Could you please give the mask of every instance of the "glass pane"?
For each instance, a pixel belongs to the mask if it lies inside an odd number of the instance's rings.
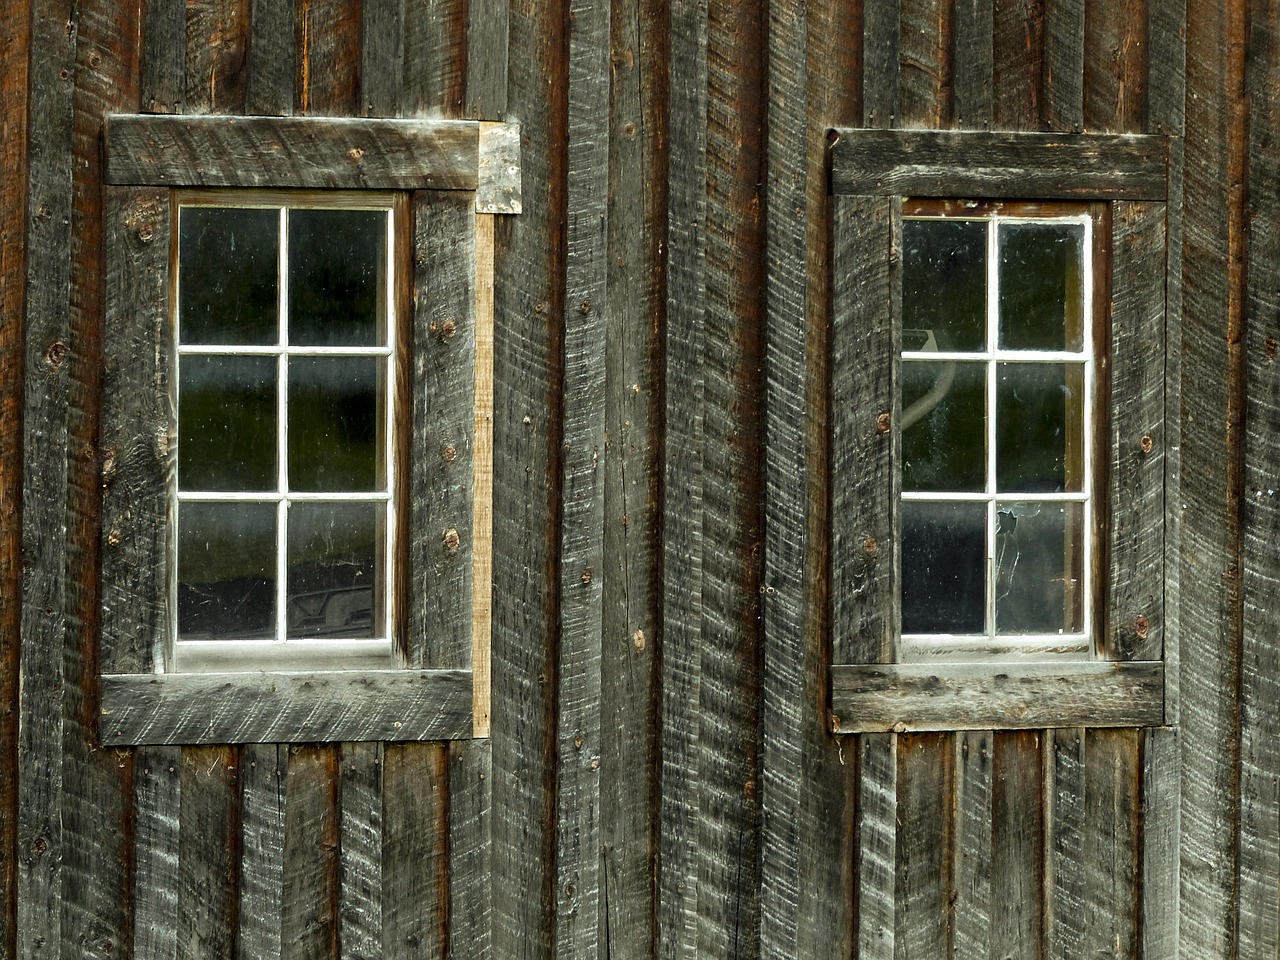
[[[999,261],[999,343],[1002,348],[1034,350],[1081,350],[1083,337],[1083,249],[1084,228],[1082,224],[1033,224],[1002,224],[998,231]]]
[[[997,368],[997,487],[1002,492],[1078,492],[1083,489],[1083,414],[1084,392],[1082,364],[1038,363],[1001,363]]]
[[[277,294],[279,210],[264,209],[183,207],[180,211],[179,267],[180,341],[185,344],[272,344],[277,342]]]
[[[997,509],[996,560],[996,628],[998,635],[1078,633],[1082,630],[1083,509],[1077,504],[1047,503],[1000,504]]]
[[[385,490],[385,475],[380,439],[379,396],[381,387],[379,373],[386,361],[381,357],[292,357],[289,361],[289,489],[307,492],[347,492]]]
[[[180,489],[188,491],[256,491],[277,489],[277,360],[267,356],[188,355],[180,358],[179,370],[178,479]]]
[[[981,503],[931,503],[906,501],[901,503],[902,517],[902,633],[907,634],[951,633],[956,634],[976,634],[985,632],[986,505]]]
[[[384,345],[385,333],[379,319],[379,304],[383,302],[380,285],[385,257],[387,211],[297,209],[289,211],[290,344],[304,345]]]
[[[902,362],[902,489],[908,491],[980,492],[985,488],[985,446],[986,364],[981,362],[969,363],[914,361]]]
[[[979,351],[986,348],[986,222],[975,221],[927,219],[903,221],[903,345],[905,350]]]
[[[275,637],[276,532],[277,513],[275,504],[182,502],[178,506],[178,559],[177,612],[179,640],[261,640]]]
[[[345,638],[371,638],[382,634],[383,587],[379,559],[386,507],[380,503],[336,503],[294,502],[289,507],[288,552],[287,637],[292,638],[340,637]]]

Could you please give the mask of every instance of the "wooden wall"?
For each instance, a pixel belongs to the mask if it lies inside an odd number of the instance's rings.
[[[1280,4],[1275,0],[759,0],[512,0],[506,10],[489,0],[24,0],[0,10],[4,176],[0,188],[0,957],[432,956],[678,958],[1148,957],[1243,958],[1275,954],[1280,940],[1280,731],[1277,528],[1280,169]],[[103,749],[96,742],[98,419],[103,278],[99,130],[108,111],[511,118],[523,124],[524,213],[496,225],[493,734],[487,743]],[[824,733],[829,479],[827,475],[828,224],[824,150],[832,126],[1186,133],[1174,154],[1174,210],[1183,212],[1166,370],[1181,416],[1169,419],[1169,728],[830,737]]]

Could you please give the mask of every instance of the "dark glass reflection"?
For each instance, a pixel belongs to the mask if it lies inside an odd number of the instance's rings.
[[[985,222],[950,219],[925,219],[903,221],[903,341],[905,350],[979,351],[985,349],[986,325],[986,226]]]
[[[385,506],[375,502],[294,502],[289,507],[288,558],[287,634],[289,638],[370,638],[381,635],[383,591],[378,559]]]
[[[275,634],[276,534],[277,513],[275,504],[182,502],[178,506],[178,574],[177,596],[179,640],[270,640]]]
[[[180,296],[179,337],[183,344],[271,344],[277,342],[277,295],[279,211],[274,209],[183,207],[180,212],[179,243]]]
[[[903,360],[902,365],[902,490],[909,491],[981,492],[985,487],[986,364],[980,362],[938,362]]]
[[[386,335],[379,322],[380,283],[385,255],[387,211],[294,209],[289,211],[290,344],[302,345],[384,345]]]
[[[289,361],[289,489],[306,492],[348,492],[371,491],[384,487],[379,440],[379,370],[386,361],[376,357],[292,357]]]
[[[1002,224],[998,232],[999,264],[999,343],[1002,348],[1025,350],[1081,350],[1083,334],[1083,224]]]
[[[997,486],[1001,492],[1079,492],[1083,482],[1083,368],[1080,364],[1037,363],[1001,363],[997,372]]]
[[[272,356],[189,355],[179,358],[178,488],[187,491],[259,491],[277,488],[277,360]]]
[[[934,503],[905,501],[901,503],[902,516],[901,605],[903,634],[981,634],[985,629],[986,506],[980,503]]]
[[[1061,632],[1078,632],[1081,628],[1081,587],[1079,570],[1083,551],[1082,509],[1076,504],[1048,503],[1005,504],[997,508],[995,630],[999,634],[1057,634]]]

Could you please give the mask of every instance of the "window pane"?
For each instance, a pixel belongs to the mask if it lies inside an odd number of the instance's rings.
[[[178,507],[178,634],[180,640],[268,640],[275,635],[276,533],[277,514],[275,504],[182,502]]]
[[[188,491],[260,491],[277,488],[277,430],[276,419],[277,363],[274,357],[259,356],[192,355],[180,357],[179,371],[178,480],[180,489]]]
[[[906,634],[921,633],[979,634],[985,632],[986,505],[981,503],[930,503],[905,501],[901,503],[902,519],[902,632]]]
[[[277,342],[277,294],[279,210],[266,209],[183,207],[180,211],[180,342],[187,344],[271,344]]]
[[[386,489],[380,444],[379,397],[379,372],[386,360],[373,357],[290,357],[289,364],[289,489],[307,492],[365,492]]]
[[[1081,350],[1083,335],[1083,224],[1001,224],[998,234],[999,258],[999,343],[1002,348],[1036,350]]]
[[[294,502],[289,507],[287,630],[289,638],[326,637],[371,638],[382,634],[383,586],[379,560],[386,507],[380,503],[354,502],[336,503]]]
[[[985,441],[986,363],[903,361],[902,366],[902,488],[906,491],[978,492],[985,488],[986,445]]]
[[[997,486],[1001,492],[1079,492],[1083,483],[1083,365],[1052,363],[1002,363],[997,368]]]
[[[1083,511],[1079,504],[1047,503],[1000,504],[997,510],[996,559],[996,629],[998,634],[1041,634],[1076,633],[1082,629],[1082,605]]]
[[[980,221],[933,220],[906,220],[903,224],[903,341],[905,350],[979,351],[985,348],[986,224]]]
[[[289,210],[290,343],[301,345],[384,345],[385,333],[379,317],[381,266],[385,261],[387,211],[317,210]]]

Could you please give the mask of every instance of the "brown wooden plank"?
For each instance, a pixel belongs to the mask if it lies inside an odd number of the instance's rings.
[[[280,916],[282,960],[297,960],[328,957],[337,960],[339,924],[339,883],[340,865],[339,760],[336,746],[297,745],[290,747],[285,791],[284,874]]]
[[[184,109],[186,66],[186,6],[169,0],[146,0],[144,5],[141,98],[142,110],[149,113],[182,113]]]
[[[466,6],[468,19],[466,31],[467,47],[465,86],[466,92],[466,116],[473,119],[498,120],[505,116],[507,104],[509,21],[508,0],[471,0]]]
[[[471,672],[388,670],[378,671],[207,674],[103,675],[101,736],[105,744],[280,742],[359,740],[398,741],[459,738],[471,736]]]
[[[1042,115],[1044,68],[1044,0],[994,0],[992,130],[1031,131],[1043,129]]]
[[[494,215],[478,214],[475,218],[476,242],[476,358],[476,403],[474,415],[474,485],[473,535],[472,610],[473,736],[480,738],[489,738],[491,728],[493,601],[493,443],[494,391],[493,367],[494,347]]]
[[[1084,874],[1084,957],[1095,957],[1101,954],[1123,960],[1138,958],[1140,908],[1139,873],[1141,858],[1141,812],[1142,730],[1089,730],[1086,735],[1085,806],[1087,812],[1079,854]]]
[[[955,734],[955,785],[952,869],[953,902],[950,911],[953,956],[959,958],[988,956],[992,910],[991,898],[993,841],[992,823],[994,734],[990,731],[963,731]]]
[[[296,5],[288,0],[251,0],[250,30],[246,102],[247,112],[255,115],[284,116],[290,115],[294,112]]]
[[[985,130],[991,127],[993,104],[993,80],[994,0],[955,0],[952,96],[954,125],[961,129]]]
[[[1031,729],[1053,725],[1124,726],[1158,725],[1163,722],[1163,664],[1159,662],[1050,661],[1009,664],[962,664],[835,665],[832,669],[833,726],[839,734],[890,730]]]
[[[949,86],[952,74],[951,56],[953,49],[953,4],[948,0],[901,0],[899,11],[899,79],[898,128],[938,129],[948,126],[950,121],[951,93]]]
[[[413,205],[415,263],[412,362],[412,408],[410,483],[409,660],[414,667],[461,669],[470,667],[472,646],[473,460],[476,324],[474,282],[475,239],[471,196],[463,193],[419,192]]]
[[[1111,269],[1111,334],[1109,403],[1110,429],[1110,468],[1108,474],[1108,609],[1103,641],[1106,656],[1116,659],[1151,660],[1161,657],[1164,629],[1164,545],[1166,505],[1164,452],[1166,448],[1164,297],[1166,258],[1165,206],[1161,204],[1117,203],[1112,210]]]
[[[169,542],[168,493],[175,464],[171,436],[175,424],[169,385],[174,349],[169,307],[168,265],[171,221],[168,191],[143,187],[106,189],[106,245],[109,252],[106,288],[103,377],[102,470],[102,637],[100,663],[104,672],[149,672],[168,641]]]
[[[365,2],[362,7],[362,33],[360,83],[361,87],[361,115],[373,117],[394,117],[400,115],[403,102],[405,0],[384,0],[384,2]]]
[[[296,71],[295,83],[297,113],[313,116],[355,116],[359,114],[359,78],[361,63],[361,10],[363,3],[358,0],[297,0]]]
[[[238,960],[279,960],[281,953],[281,911],[284,887],[286,794],[289,751],[287,746],[279,744],[248,744],[241,750],[242,834],[240,874],[239,925],[236,942]],[[160,748],[142,748],[148,751]]]
[[[1048,130],[1078,132],[1085,127],[1085,84],[1086,0],[1044,0],[1044,126]],[[1091,3],[1087,7],[1093,11],[1099,4]]]
[[[893,960],[897,955],[895,945],[895,911],[898,823],[897,816],[898,736],[894,734],[869,734],[857,739],[859,768],[857,814],[858,834],[854,892],[855,902],[857,957],[861,960]]]
[[[448,827],[446,750],[442,744],[389,745],[384,748],[382,863],[382,956],[387,960],[445,956],[448,899],[447,864]]]
[[[1084,61],[1084,115],[1086,127],[1091,131],[1140,132],[1146,129],[1147,81],[1148,65],[1147,20],[1149,0],[1114,0],[1106,3],[1090,2],[1082,29],[1086,47]],[[1178,63],[1156,65],[1156,71],[1178,70]]]
[[[240,838],[240,783],[237,750],[229,747],[190,747],[182,750],[180,781],[178,910],[177,917],[177,957],[181,960],[230,956],[237,926],[238,858],[235,851]]]
[[[189,0],[186,4],[185,59],[185,90],[181,112],[204,114],[242,113],[246,103],[248,73],[248,51],[250,40],[250,0]]]
[[[1178,956],[1178,919],[1180,912],[1179,855],[1180,789],[1180,745],[1177,730],[1170,728],[1149,728],[1144,733],[1142,787],[1142,957],[1146,960]]]
[[[993,850],[991,860],[991,899],[990,956],[1018,960],[1037,960],[1042,956],[1044,853],[1042,734],[1036,731],[996,732],[993,766]]]
[[[116,115],[105,126],[107,183],[144,185],[370,189],[476,189],[478,129],[472,122],[331,118],[222,117],[218,118]]]
[[[340,874],[339,939],[343,957],[352,960],[378,960],[382,955],[382,745],[378,743],[350,743],[342,745],[340,761]]]
[[[899,957],[946,957],[950,938],[949,913],[952,897],[952,845],[954,782],[954,735],[933,733],[901,736],[898,743],[897,808],[898,839],[896,853],[894,954]]]
[[[178,947],[178,902],[180,894],[180,821],[182,750],[177,747],[147,747],[138,750],[135,761],[135,788],[133,842],[134,848],[133,922],[133,956],[141,960],[175,957]]]
[[[832,658],[835,663],[890,662],[896,627],[893,569],[895,564],[893,438],[895,395],[895,287],[901,275],[893,266],[894,202],[883,198],[843,197],[833,201],[833,307],[831,369],[832,413],[831,476],[843,479],[832,486],[832,555],[841,560],[833,575]]]
[[[1012,134],[971,131],[842,131],[832,150],[832,191],[837,194],[899,195],[1015,199],[1163,200],[1167,196],[1166,147],[1164,137],[1104,135]]]
[[[1183,134],[1184,124],[1186,40],[1185,28],[1186,0],[1164,0],[1147,4],[1147,49],[1146,53],[1147,73],[1146,83],[1147,97],[1147,132],[1178,136]]]
[[[404,49],[404,109],[407,116],[462,116],[468,67],[468,4],[458,0],[423,0],[406,6]],[[502,52],[481,52],[482,48],[471,46],[478,56],[503,56]]]
[[[880,129],[888,129],[895,126],[899,104],[899,91],[901,60],[900,51],[900,0],[864,0],[862,7],[862,99],[863,111],[862,126]]]
[[[1046,889],[1044,909],[1047,956],[1053,960],[1087,960],[1090,924],[1101,922],[1090,910],[1084,840],[1086,829],[1101,814],[1087,807],[1086,775],[1086,730],[1080,726],[1045,730],[1045,784],[1044,793],[1046,846],[1045,857]]]
[[[450,744],[448,750],[448,808],[449,826],[448,883],[449,887],[448,956],[457,960],[485,960],[493,956],[491,930],[494,889],[492,883],[492,769],[490,740],[475,740]]]

